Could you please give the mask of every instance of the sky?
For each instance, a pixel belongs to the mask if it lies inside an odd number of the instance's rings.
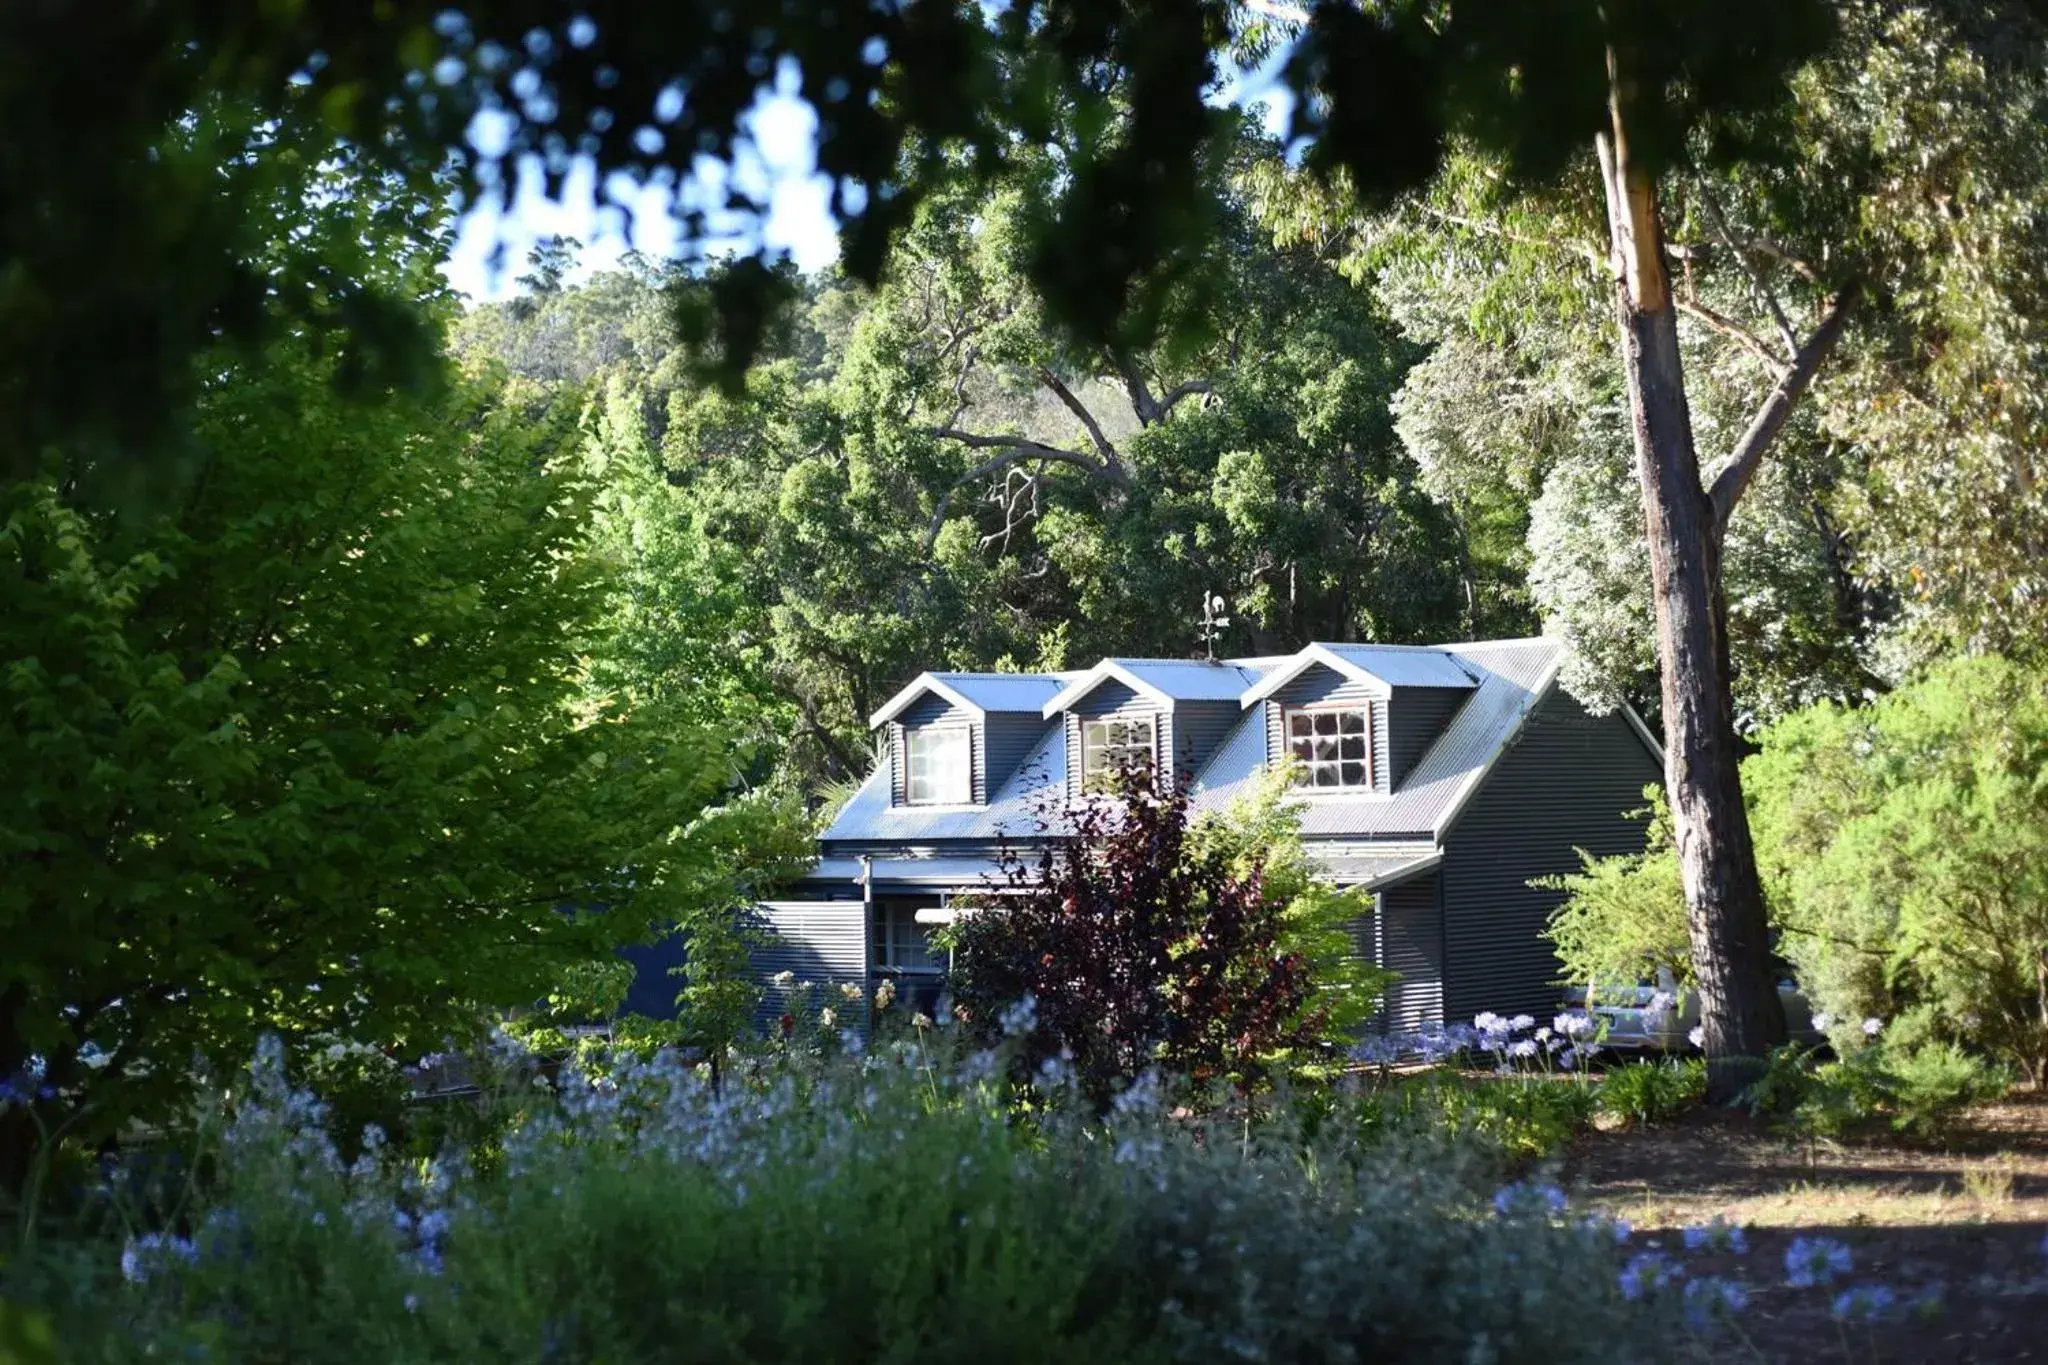
[[[538,158],[521,167],[509,213],[480,206],[462,217],[453,251],[441,270],[454,288],[479,302],[515,295],[527,253],[536,241],[558,233],[583,243],[572,282],[614,266],[629,248],[659,259],[676,255],[679,234],[670,213],[672,190],[662,185],[634,186],[624,176],[615,181],[619,196],[631,205],[630,224],[617,208],[598,209],[595,165],[584,159],[573,167],[559,202],[542,193]],[[729,175],[754,196],[766,195],[770,211],[761,226],[761,240],[772,251],[786,251],[802,270],[817,270],[838,256],[837,228],[829,212],[829,179],[816,170],[817,115],[798,94],[797,71],[787,66],[761,94],[746,121],[746,138],[734,167],[704,157],[682,191],[691,201],[712,204],[722,201]],[[1237,72],[1216,95],[1216,102],[1263,108],[1264,125],[1276,136],[1284,130],[1292,108],[1289,93],[1277,84],[1278,59],[1260,70]],[[487,126],[473,130],[472,141],[487,149],[492,134]],[[503,245],[502,268],[493,271],[489,256],[497,244]],[[751,246],[751,238],[736,234],[731,244]]]

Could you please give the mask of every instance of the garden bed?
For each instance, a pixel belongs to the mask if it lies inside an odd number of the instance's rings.
[[[1843,1359],[1898,1361],[2012,1361],[2048,1358],[2048,1097],[2029,1095],[1971,1110],[1946,1144],[1919,1146],[1878,1139],[1843,1144],[1787,1138],[1738,1114],[1702,1108],[1673,1123],[1638,1130],[1586,1133],[1566,1152],[1566,1177],[1581,1203],[1630,1221],[1640,1244],[1677,1244],[1679,1228],[1722,1220],[1749,1228],[1749,1252],[1698,1260],[1700,1272],[1742,1276],[1754,1290],[1741,1326],[1767,1360]],[[1883,1284],[1904,1303],[1931,1290],[1939,1295],[1939,1309],[1901,1312],[1875,1329],[1839,1325],[1829,1313],[1830,1294],[1785,1286],[1784,1253],[1800,1237],[1833,1237],[1850,1246],[1856,1268],[1843,1282]]]

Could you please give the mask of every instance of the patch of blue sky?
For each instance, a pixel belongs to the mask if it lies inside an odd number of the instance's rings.
[[[559,234],[582,243],[572,282],[618,266],[629,250],[656,260],[677,259],[685,248],[676,208],[704,210],[711,236],[692,253],[704,258],[761,250],[786,255],[805,271],[822,270],[839,256],[838,228],[830,209],[830,179],[816,169],[817,113],[799,94],[801,73],[786,59],[746,116],[733,162],[702,155],[679,186],[671,177],[638,184],[622,173],[611,178],[609,203],[599,203],[596,167],[589,158],[574,158],[559,198],[544,193],[543,161],[536,154],[516,165],[508,210],[481,204],[462,216],[443,274],[456,290],[480,302],[515,295],[527,255],[537,242]],[[1284,50],[1257,66],[1228,72],[1210,96],[1211,103],[1255,110],[1269,136],[1285,136],[1295,100],[1280,78]],[[470,128],[471,143],[487,158],[505,147],[507,115],[484,114]],[[730,189],[768,206],[761,217],[725,207]]]

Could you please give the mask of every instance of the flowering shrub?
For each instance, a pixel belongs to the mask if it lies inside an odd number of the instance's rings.
[[[241,1104],[211,1140],[206,1179],[165,1203],[122,1207],[113,1240],[87,1244],[89,1275],[41,1301],[77,1358],[640,1361],[676,1356],[709,1361],[1004,1358],[1532,1361],[1604,1360],[1606,1342],[1658,1340],[1659,1322],[1616,1283],[1613,1229],[1568,1219],[1557,1191],[1529,1186],[1501,1199],[1455,1144],[1357,1143],[1332,1134],[1304,1150],[1298,1133],[1201,1127],[1167,1115],[1169,1086],[1148,1075],[1097,1115],[1068,1067],[1042,1078],[1048,1104],[1021,1125],[1007,1107],[1001,1055],[977,1053],[952,1069],[922,1067],[905,1045],[730,1074],[720,1094],[671,1055],[620,1058],[605,1075],[571,1068],[508,1134],[492,1165],[455,1149],[430,1162],[396,1156],[371,1134],[346,1162],[325,1133],[320,1102],[286,1085],[274,1053],[261,1058]],[[0,1296],[20,1296],[32,1278],[21,1261],[0,1269]]]

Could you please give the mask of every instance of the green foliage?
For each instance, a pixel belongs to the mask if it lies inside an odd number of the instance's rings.
[[[1682,988],[1690,986],[1693,976],[1684,897],[1673,847],[1668,804],[1660,786],[1644,791],[1650,806],[1638,813],[1650,822],[1644,849],[1640,854],[1597,858],[1580,851],[1583,868],[1579,873],[1537,879],[1531,884],[1566,893],[1545,930],[1564,966],[1563,982],[1570,985],[1630,989],[1667,971]]]
[[[517,409],[491,381],[457,382],[367,405],[337,391],[346,352],[288,333],[261,351],[217,351],[190,425],[203,476],[175,508],[137,517],[82,510],[55,461],[44,477],[0,485],[0,691],[15,722],[0,730],[1,932],[20,942],[0,963],[0,1076],[18,1078],[39,1057],[46,1101],[0,1113],[0,1184],[16,1185],[39,1132],[96,1141],[176,1108],[194,1085],[193,1060],[244,1054],[259,1031],[418,1055],[479,1031],[493,1009],[536,1002],[568,966],[743,895],[802,847],[786,802],[750,795],[728,801],[737,749],[688,689],[629,685],[621,669],[652,679],[597,532],[601,488],[577,457],[571,412]],[[379,186],[335,180],[324,199],[296,207],[278,250],[345,266],[406,214]],[[424,298],[427,262],[398,242],[390,265]]]
[[[0,1267],[0,1300],[48,1317],[71,1356],[116,1362],[206,1352],[226,1358],[631,1361],[663,1358],[684,1341],[698,1360],[910,1361],[976,1354],[1154,1362],[1213,1360],[1225,1348],[1275,1359],[1469,1361],[1479,1347],[1498,1362],[1598,1361],[1613,1339],[1658,1340],[1656,1315],[1618,1290],[1609,1232],[1536,1206],[1492,1210],[1494,1163],[1471,1161],[1463,1144],[1331,1131],[1308,1145],[1288,1126],[1195,1125],[1142,1098],[1097,1126],[1064,1100],[1021,1123],[1005,1107],[998,1060],[935,1072],[901,1053],[731,1076],[746,1103],[721,1098],[668,1057],[618,1060],[597,1085],[571,1067],[552,1091],[526,1088],[528,1115],[505,1137],[502,1163],[452,1151],[425,1165],[374,1150],[354,1169],[334,1158],[309,1122],[314,1107],[260,1070],[189,1183],[157,1184],[161,1197],[117,1206],[104,1236],[75,1231]]]
[[[1705,1063],[1697,1058],[1667,1058],[1662,1060],[1634,1062],[1609,1068],[1602,1077],[1599,1088],[1601,1109],[1630,1123],[1641,1125],[1668,1121],[1698,1104],[1705,1098],[1707,1078]]]
[[[1370,894],[1336,888],[1319,876],[1308,856],[1300,834],[1301,800],[1294,794],[1292,762],[1269,768],[1250,789],[1223,811],[1198,817],[1189,830],[1189,844],[1198,856],[1221,856],[1240,878],[1258,875],[1264,894],[1282,904],[1280,946],[1308,962],[1314,991],[1309,1005],[1331,1038],[1353,1038],[1383,1006],[1386,993],[1399,979],[1398,973],[1375,966],[1361,950],[1359,927],[1374,908]]]
[[[705,640],[691,673],[724,680],[744,663],[766,753],[815,783],[867,773],[866,717],[908,676],[929,667],[1059,667],[1112,654],[1182,657],[1198,648],[1202,601],[1221,593],[1230,605],[1222,652],[1270,652],[1319,638],[1444,639],[1469,634],[1455,531],[1399,449],[1387,403],[1415,351],[1304,247],[1276,248],[1252,230],[1221,166],[1212,171],[1227,248],[1212,253],[1167,296],[1173,340],[1108,352],[1063,341],[1026,271],[1032,216],[1064,173],[1056,157],[1020,158],[999,183],[951,187],[918,210],[879,289],[860,292],[833,272],[790,282],[803,301],[789,328],[765,347],[739,393],[700,385],[664,325],[667,296],[701,283],[636,262],[576,286],[469,311],[456,327],[456,347],[473,367],[498,363],[544,389],[585,384],[600,394],[592,426],[611,464],[635,471],[634,506],[659,509],[673,546],[646,541],[648,597],[681,593],[679,626],[651,638]],[[1272,151],[1246,133],[1232,143],[1232,166]]]
[[[1774,1116],[1784,1127],[1814,1136],[1843,1137],[1885,1122],[1894,1132],[1925,1140],[1942,1137],[1968,1107],[2000,1098],[2011,1085],[2006,1070],[1949,1042],[1904,1044],[1888,1040],[1849,1046],[1836,1060],[1821,1061],[1819,1051],[1789,1044],[1773,1052],[1767,1071],[1742,1097],[1754,1113]]]
[[[1956,660],[1864,708],[1816,707],[1773,726],[1744,770],[1759,854],[1785,934],[1783,947],[1816,1005],[1840,1018],[1888,1017],[1911,1006],[1925,1007],[1938,1035],[1972,1044],[2020,1067],[2031,1080],[2048,1073],[2048,1011],[2039,988],[2048,967],[2048,698],[2048,683],[2019,664],[1991,657]]]
[[[1579,1079],[1543,1078],[1473,1078],[1440,1068],[1393,1079],[1385,1086],[1366,1091],[1357,1102],[1355,1118],[1361,1133],[1371,1138],[1405,1136],[1439,1142],[1475,1141],[1499,1161],[1511,1163],[1549,1156],[1588,1127],[1601,1107],[1599,1088]]]

